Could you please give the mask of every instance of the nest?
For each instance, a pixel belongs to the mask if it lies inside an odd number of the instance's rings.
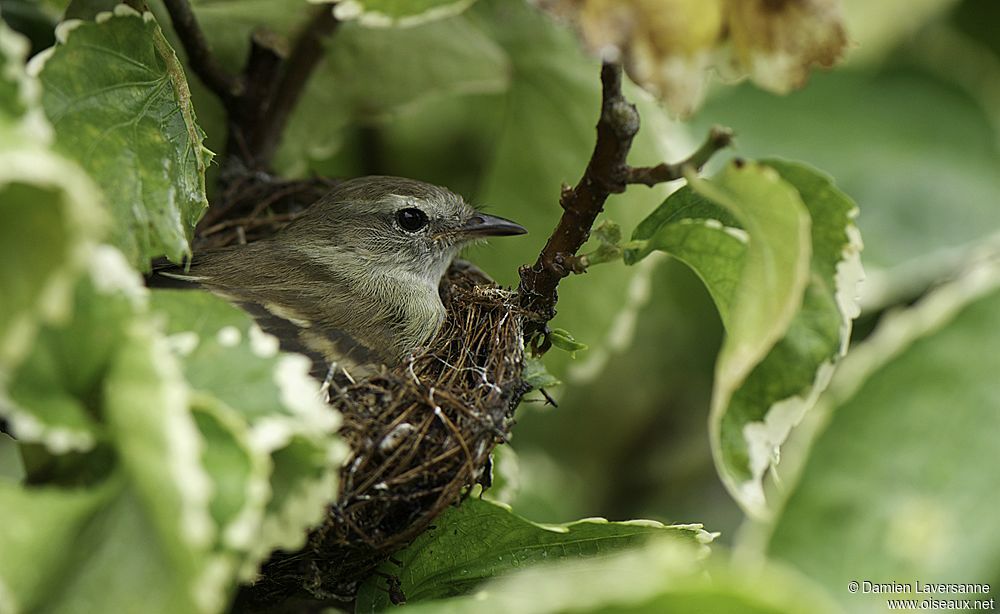
[[[352,599],[359,585],[382,562],[425,530],[444,509],[461,501],[476,482],[488,487],[490,455],[497,444],[507,441],[515,407],[529,388],[522,379],[523,344],[522,315],[512,292],[500,288],[471,264],[455,263],[441,283],[441,297],[448,315],[433,342],[403,364],[347,386],[332,388],[329,403],[345,417],[340,433],[353,452],[341,470],[340,491],[322,524],[310,533],[305,547],[296,553],[276,552],[262,568],[259,580],[240,595],[238,606],[265,605],[304,595],[323,601]],[[277,198],[273,207],[256,207],[245,220],[255,235],[272,232],[292,217],[299,206]],[[199,235],[201,245],[220,245],[244,240],[241,223],[217,223]],[[298,198],[323,187],[314,180],[300,186],[284,181],[272,185]],[[252,200],[260,197],[261,184],[255,184]],[[391,593],[397,601],[405,596]]]

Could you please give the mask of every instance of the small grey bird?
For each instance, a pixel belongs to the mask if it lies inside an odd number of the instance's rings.
[[[227,299],[251,314],[265,331],[277,336],[286,350],[304,353],[314,360],[314,375],[323,378],[329,365],[344,369],[350,374],[364,374],[372,365],[395,365],[432,338],[444,320],[445,311],[437,291],[441,278],[462,247],[480,238],[524,234],[527,230],[512,221],[482,213],[446,189],[415,180],[384,176],[355,178],[338,185],[273,237],[253,243],[197,253],[186,271],[179,267],[155,271],[173,280],[172,285],[200,286]]]

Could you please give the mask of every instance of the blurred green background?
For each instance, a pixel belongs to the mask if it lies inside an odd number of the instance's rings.
[[[711,124],[729,125],[737,134],[736,156],[797,158],[827,172],[860,206],[867,280],[856,338],[865,335],[887,307],[912,301],[955,266],[960,254],[1000,229],[1000,37],[1000,6],[993,0],[848,0],[844,3],[852,44],[844,65],[831,72],[814,74],[805,89],[780,98],[745,84],[715,84],[705,106],[687,123],[672,121],[650,96],[632,86],[627,93],[641,108],[643,126],[630,161],[638,165],[678,159],[690,152]],[[599,101],[597,62],[585,56],[572,33],[517,1],[481,0],[461,16],[402,30],[373,30],[345,23],[328,44],[327,54],[291,122],[277,160],[286,175],[398,174],[447,185],[473,202],[528,226],[530,236],[474,248],[467,255],[505,284],[515,284],[517,266],[533,261],[558,217],[559,186],[577,181],[590,154]],[[707,420],[713,363],[722,336],[719,318],[700,282],[682,266],[666,258],[652,258],[633,268],[608,263],[562,283],[557,321],[591,348],[574,359],[555,351],[546,361],[565,384],[551,391],[560,407],[544,406],[536,397],[521,406],[512,444],[516,456],[502,452],[501,471],[519,486],[511,502],[518,512],[536,521],[559,522],[596,514],[615,519],[642,517],[678,522],[700,522],[731,540],[743,517],[716,477],[709,450]],[[260,25],[291,33],[303,15],[280,2],[201,0],[192,3],[219,56],[235,70],[246,56],[249,31]],[[609,201],[605,216],[621,224],[626,234],[676,186],[634,187]],[[37,50],[50,44],[51,30],[31,26],[56,15],[51,3],[2,0],[5,19],[31,34]],[[220,106],[190,74],[197,115],[213,151],[222,152],[225,135]],[[151,3],[165,24],[160,3]]]

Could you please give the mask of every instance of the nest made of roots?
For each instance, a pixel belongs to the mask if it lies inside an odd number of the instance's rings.
[[[431,343],[400,366],[331,391],[330,404],[345,417],[340,433],[350,446],[351,454],[341,471],[340,492],[322,524],[310,533],[306,546],[296,553],[276,552],[264,566],[259,579],[244,596],[258,604],[273,603],[304,592],[318,599],[351,599],[358,586],[383,561],[426,529],[445,508],[459,502],[471,486],[488,480],[490,455],[496,445],[507,440],[514,410],[528,388],[522,379],[523,343],[522,314],[512,293],[499,287],[473,266],[456,262],[441,283],[441,298],[449,315]],[[278,200],[273,207],[253,206],[257,215],[238,219],[255,234],[272,232],[284,224],[299,206]],[[241,225],[215,223],[215,231],[199,235],[207,246],[241,241],[244,235],[235,231]],[[299,198],[323,188],[315,179],[297,186],[292,182],[278,182],[271,186]],[[257,185],[249,201],[269,192]],[[275,210],[292,212],[275,215]]]

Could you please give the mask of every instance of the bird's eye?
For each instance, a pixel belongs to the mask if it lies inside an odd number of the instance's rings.
[[[396,219],[401,228],[409,232],[416,232],[424,228],[429,222],[427,215],[421,210],[417,208],[405,208],[396,212]]]

